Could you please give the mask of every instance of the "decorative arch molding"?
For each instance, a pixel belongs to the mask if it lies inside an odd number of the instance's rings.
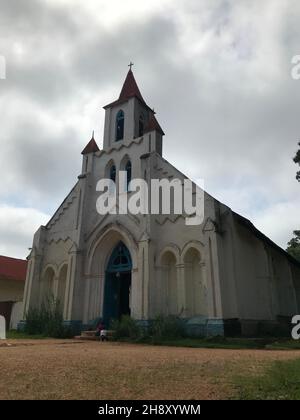
[[[54,272],[54,277],[58,277],[59,270],[57,265],[53,263],[48,263],[44,268],[42,272],[41,280],[44,279],[46,274],[49,269],[52,269]]]
[[[181,259],[183,271],[185,304],[184,306],[185,316],[189,318],[195,316],[207,316],[208,312],[208,294],[205,263],[204,258],[204,245],[199,241],[189,241],[184,247],[181,255]]]
[[[91,275],[94,260],[97,249],[101,248],[106,251],[99,253],[99,263],[103,270],[114,248],[120,240],[123,241],[126,246],[129,250],[131,254],[132,262],[133,269],[137,268],[137,264],[138,244],[136,239],[126,227],[119,223],[110,223],[104,227],[99,231],[95,233],[95,237],[92,241],[87,253],[87,273]],[[103,247],[100,245],[103,244]]]
[[[169,244],[163,248],[159,255],[159,259],[158,274],[159,281],[155,288],[159,291],[158,303],[159,307],[159,312],[165,315],[178,315],[179,311],[178,298],[179,294],[178,283],[178,266],[180,259],[180,251],[178,247],[174,244]]]
[[[108,226],[108,224],[105,225],[105,224],[110,217],[109,213],[108,215],[107,213],[106,215],[102,217],[100,221],[94,225],[90,231],[86,234],[84,235],[84,239],[86,243],[92,237],[96,235],[100,230],[105,229],[106,226]],[[136,216],[131,214],[127,214],[127,219],[135,223],[135,225],[139,226],[140,224],[140,219]],[[117,205],[117,209],[119,208]],[[112,224],[113,226],[113,223],[109,223]],[[104,228],[103,226],[104,224]]]
[[[61,273],[62,269],[66,266],[68,269],[68,261],[66,260],[64,261],[59,265],[58,270],[58,277]]]
[[[42,275],[40,279],[39,290],[39,302],[41,305],[44,301],[45,303],[49,297],[55,296],[55,282],[57,281],[58,275],[58,268],[56,264],[48,263],[45,267],[42,272]]]
[[[65,242],[70,241],[73,245],[73,240],[70,235],[66,233],[65,236],[60,235],[59,237],[55,237],[56,234],[54,233],[52,238],[49,238],[51,239],[44,241],[49,245],[51,245],[53,243],[58,244],[60,242]]]
[[[100,157],[103,155],[108,155],[115,151],[118,151],[124,148],[128,148],[127,149],[131,147],[131,145],[135,144],[139,144],[143,141],[143,137],[141,137],[137,139],[134,139],[130,142],[126,144],[123,142],[122,141],[119,145],[118,143],[109,149],[107,150],[102,150],[98,152],[96,152],[96,156],[99,157]]]
[[[114,159],[110,159],[105,166],[104,173],[104,177],[109,178],[110,178],[110,172],[112,167],[114,166],[116,169],[116,161],[115,163]]]
[[[182,250],[181,254],[180,263],[182,263],[183,265],[185,258],[186,254],[188,253],[190,249],[195,249],[199,252],[200,256],[200,260],[203,261],[204,257],[204,245],[202,242],[194,240],[192,240],[185,244]]]
[[[176,244],[170,243],[161,250],[158,255],[157,261],[159,266],[162,266],[162,260],[164,256],[167,252],[169,252],[173,254],[176,260],[176,265],[180,264],[180,249]]]
[[[131,162],[132,160],[128,154],[127,152],[123,157],[120,162],[120,170],[125,170],[126,166],[126,165],[129,161]]]
[[[133,299],[138,297],[136,290],[140,290],[137,276],[138,270],[137,271],[139,254],[138,240],[120,223],[114,223],[110,223],[98,230],[91,236],[91,241],[88,248],[85,260],[85,267],[84,271],[85,283],[85,300],[84,319],[87,321],[103,314],[104,306],[104,300],[106,273],[108,263],[115,248],[121,242],[125,245],[129,252],[132,264],[131,267],[132,276],[131,281],[133,293]]]

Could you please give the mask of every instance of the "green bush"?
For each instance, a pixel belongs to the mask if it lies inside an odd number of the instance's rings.
[[[157,340],[164,339],[173,339],[180,338],[184,337],[184,330],[182,322],[178,317],[174,316],[166,316],[158,315],[154,320],[151,326],[150,333],[153,337],[154,340],[159,339]]]
[[[148,327],[142,327],[138,325],[136,321],[129,316],[127,314],[126,316],[122,316],[120,320],[113,320],[110,325],[110,328],[114,331],[113,336],[115,340],[121,340],[123,339],[132,340],[136,342],[141,342],[153,343],[164,340],[173,339],[178,339],[184,337],[184,330],[182,322],[178,317],[172,316],[157,316]]]
[[[136,340],[137,339],[142,335],[142,331],[140,327],[137,325],[136,321],[132,319],[129,315],[123,315],[120,320],[113,320],[111,323],[110,327],[114,332],[113,337],[117,340],[124,338]]]
[[[63,325],[63,316],[61,306],[59,301],[54,299],[54,297],[50,296],[45,299],[40,308],[33,308],[29,309],[26,315],[26,323],[24,332],[30,335],[41,335],[49,337],[58,338],[69,338],[73,336],[71,329]]]

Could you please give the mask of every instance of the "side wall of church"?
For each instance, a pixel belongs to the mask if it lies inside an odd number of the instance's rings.
[[[220,270],[224,273],[223,280],[224,285],[231,282],[227,280],[232,276],[232,281],[227,293],[223,286],[222,291],[222,297],[224,314],[225,318],[237,317],[242,320],[276,321],[280,317],[289,317],[298,313],[299,309],[299,268],[291,262],[284,254],[268,243],[255,236],[251,230],[236,221],[230,212],[226,217],[222,239],[223,256]]]

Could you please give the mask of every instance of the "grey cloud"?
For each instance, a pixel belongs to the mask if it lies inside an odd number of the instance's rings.
[[[0,31],[0,53],[8,56],[8,80],[0,84],[0,109],[5,109],[0,136],[1,148],[0,162],[6,178],[6,186],[0,189],[0,202],[11,201],[33,206],[44,211],[53,210],[76,181],[81,161],[80,151],[89,139],[80,125],[82,109],[99,98],[98,107],[90,118],[90,131],[105,118],[101,107],[118,96],[126,72],[129,59],[135,62],[135,74],[143,95],[150,106],[154,106],[159,120],[166,133],[164,144],[166,157],[183,171],[195,177],[204,177],[209,192],[266,226],[266,214],[281,203],[294,203],[290,208],[295,209],[295,198],[300,190],[294,178],[295,169],[292,160],[299,135],[298,113],[300,94],[300,82],[293,81],[290,76],[290,56],[298,53],[300,6],[292,0],[279,23],[276,17],[264,23],[258,12],[261,2],[209,1],[174,2],[156,13],[155,8],[149,17],[134,15],[109,29],[94,19],[84,6],[73,7],[72,3],[60,7],[36,0],[22,2],[14,1],[1,2]],[[15,52],[15,43],[24,45],[25,55]],[[277,239],[284,245],[282,229]],[[267,43],[261,52],[261,42]],[[58,128],[51,124],[57,119]],[[285,227],[286,239],[289,233]]]
[[[66,127],[62,130],[51,130],[51,127],[46,127],[37,120],[32,120],[32,113],[30,119],[19,118],[10,131],[1,135],[2,152],[0,156],[0,164],[6,175],[0,187],[1,202],[7,203],[11,200],[20,204],[37,208],[44,211],[54,210],[63,197],[75,182],[80,170],[81,158],[81,142],[74,128]]]

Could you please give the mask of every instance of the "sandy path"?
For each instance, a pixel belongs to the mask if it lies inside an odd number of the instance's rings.
[[[258,371],[269,361],[300,358],[300,351],[231,350],[200,349],[137,345],[113,343],[85,342],[75,342],[71,340],[11,340],[0,344],[0,399],[16,398],[21,399],[164,399],[223,399],[233,394],[231,379],[237,373],[251,374]]]

